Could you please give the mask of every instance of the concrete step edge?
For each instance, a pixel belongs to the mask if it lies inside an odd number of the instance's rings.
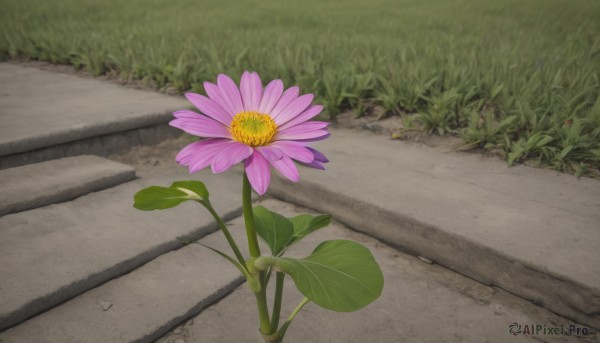
[[[80,139],[68,142],[12,154],[0,157],[0,170],[64,157],[88,154],[96,155],[105,157],[110,155],[128,151],[133,147],[139,146],[156,145],[166,140],[176,138],[181,135],[181,131],[166,124],[157,124],[148,126],[139,126],[128,130],[109,133]]]
[[[5,241],[6,246],[1,248],[7,259],[14,258],[27,254],[21,245],[26,243],[31,250],[42,243],[47,248],[38,253],[44,255],[49,249],[57,252],[48,258],[60,261],[65,259],[61,247],[47,246],[56,240],[48,240],[38,236],[32,245],[26,238],[30,232],[42,231],[45,235],[54,234],[58,231],[65,231],[66,228],[57,228],[52,222],[46,223],[52,228],[40,227],[35,223],[58,209],[64,207],[78,209],[83,204],[103,202],[122,186],[129,196],[112,205],[124,208],[119,202],[128,203],[126,213],[137,213],[160,226],[168,216],[168,223],[179,223],[176,229],[166,232],[148,239],[143,239],[136,246],[134,252],[119,252],[117,258],[110,258],[104,267],[100,261],[98,266],[94,266],[95,270],[83,266],[75,271],[68,270],[69,279],[58,278],[50,287],[40,280],[44,276],[32,273],[40,267],[21,277],[25,281],[31,279],[37,284],[34,290],[28,291],[21,295],[18,286],[14,286],[15,282],[26,282],[16,280],[9,275],[21,275],[24,267],[7,263],[0,270],[0,279],[6,279],[0,286],[3,290],[5,309],[0,308],[0,330],[14,326],[36,315],[104,283],[134,270],[158,257],[183,245],[175,236],[189,239],[198,239],[217,230],[216,224],[210,215],[201,209],[188,213],[193,203],[165,213],[155,213],[158,217],[135,210],[131,206],[133,194],[144,185],[164,185],[177,179],[179,175],[168,174],[156,179],[150,178],[133,181],[114,188],[90,194],[73,201],[0,217],[0,234],[6,236],[8,231],[21,235]],[[209,188],[223,188],[223,194],[216,194],[213,200],[223,220],[229,220],[241,214],[241,204],[232,204],[233,194],[228,193],[228,184],[226,180],[214,177],[215,183],[208,183]],[[83,239],[87,240],[90,235],[99,239],[127,224],[123,223],[113,229],[97,236],[94,230],[86,229],[87,233]],[[90,256],[83,256],[86,261],[102,251],[100,245],[97,252],[87,252]],[[28,219],[33,211],[43,211],[37,214],[38,219],[32,222]],[[73,244],[61,239],[62,248]],[[139,231],[124,235],[133,237],[144,232]],[[30,225],[24,233],[20,225]],[[72,209],[70,209],[66,218],[71,218]],[[110,259],[119,260],[113,263]],[[97,223],[95,227],[105,223]],[[72,228],[65,232],[73,232]],[[83,238],[74,241],[79,242]]]
[[[281,200],[310,208],[320,212],[330,214],[338,221],[356,230],[367,234],[404,251],[424,257],[441,265],[485,284],[497,286],[507,291],[548,309],[553,312],[600,330],[600,313],[595,312],[600,303],[600,290],[589,287],[569,278],[555,275],[550,271],[535,268],[484,245],[474,242],[466,237],[447,232],[440,228],[416,220],[407,215],[380,208],[365,201],[347,196],[337,191],[306,181],[302,181],[302,188],[285,181],[274,179],[270,188],[270,195]]]
[[[192,244],[159,256],[127,274],[114,278],[28,320],[0,333],[0,342],[37,342],[41,341],[62,342],[151,342],[157,339],[182,322],[194,316],[226,296],[242,284],[244,280],[238,270],[212,251],[201,246]],[[203,243],[223,251],[227,251],[226,241],[220,232],[215,232],[200,238]],[[236,226],[232,232],[238,241],[244,238],[245,231]],[[237,226],[243,225],[243,217],[237,217]]]
[[[88,155],[80,155],[81,156],[63,158],[19,167],[0,170],[0,181],[3,185],[3,196],[0,200],[0,216],[8,214],[32,209],[73,199],[91,192],[98,191],[124,183],[135,178],[135,169],[124,164],[108,160],[100,157]]]
[[[63,73],[58,73],[11,63],[1,63],[2,76],[1,83],[12,87],[6,87],[4,96],[0,99],[2,115],[11,123],[0,131],[0,156],[7,156],[89,138],[134,130],[139,128],[166,124],[172,117],[170,113],[190,104],[181,96],[169,96],[152,91],[129,88],[110,83]]]
[[[0,156],[10,155],[44,148],[61,144],[68,143],[93,137],[131,130],[143,127],[163,124],[167,123],[173,116],[168,112],[163,113],[152,113],[132,118],[125,118],[117,120],[102,122],[96,122],[92,124],[75,128],[66,128],[61,131],[56,131],[44,136],[29,137],[7,142],[0,142]]]
[[[78,296],[113,279],[117,278],[137,269],[157,258],[169,252],[179,248],[183,245],[177,241],[172,241],[153,248],[128,260],[122,262],[100,273],[94,274],[83,280],[73,283],[54,292],[32,300],[26,305],[17,310],[4,316],[0,317],[0,331],[12,327],[62,303]],[[185,237],[187,239],[194,240],[199,239],[217,230],[212,224],[206,227],[202,227],[196,235]],[[234,213],[234,215],[223,216],[224,220],[230,219],[240,213]]]

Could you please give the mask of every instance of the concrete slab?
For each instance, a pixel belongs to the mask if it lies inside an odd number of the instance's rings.
[[[57,73],[6,63],[0,63],[0,118],[3,124],[0,128],[0,157],[92,137],[165,123],[171,118],[171,111],[189,107],[189,103],[182,97],[172,97],[150,91],[145,91],[122,87],[111,83],[77,77],[73,75]]]
[[[284,200],[333,214],[340,221],[402,249],[424,257],[487,284],[495,285],[530,300],[560,314],[600,329],[600,211],[600,181],[584,178],[580,179],[553,171],[520,166],[508,169],[504,162],[472,154],[442,153],[426,147],[394,141],[362,132],[332,129],[332,137],[316,145],[332,160],[325,172],[305,168],[301,171],[302,181],[295,185],[275,177],[269,194]]]
[[[241,203],[239,198],[240,176],[232,172],[225,175],[214,176],[209,172],[191,176],[182,168],[176,166],[157,175],[147,175],[140,172],[141,179],[126,183],[116,187],[84,196],[72,201],[0,217],[0,296],[0,329],[14,325],[100,284],[132,270],[162,254],[182,246],[175,238],[179,236],[200,237],[217,229],[212,217],[197,204],[187,203],[176,208],[164,211],[142,212],[133,208],[133,195],[142,188],[153,185],[169,185],[176,180],[201,179],[206,183],[216,210],[224,217],[230,219],[241,213]]]
[[[243,282],[243,278],[237,269],[213,252],[199,245],[190,245],[163,255],[130,273],[106,283],[0,334],[0,342],[30,343],[47,342],[75,343],[136,342],[152,342],[182,321],[197,314],[202,310],[228,294]],[[221,232],[215,232],[202,239],[202,243],[223,251],[230,250]],[[237,241],[241,242],[245,237],[243,226],[243,219],[239,218],[227,224]],[[241,243],[240,248],[245,252]]]
[[[385,279],[385,286],[381,297],[373,303],[357,312],[339,313],[325,310],[313,304],[308,304],[299,314],[288,330],[285,342],[346,342],[350,343],[379,342],[549,342],[583,342],[598,341],[594,334],[579,337],[560,335],[511,335],[508,327],[513,323],[524,325],[536,324],[551,327],[578,325],[506,292],[496,288],[486,286],[434,264],[426,264],[417,258],[398,251],[376,240],[359,233],[348,230],[341,225],[335,224],[310,235],[289,250],[289,256],[303,257],[310,253],[321,241],[331,239],[348,239],[360,242],[369,248],[381,266]],[[177,328],[156,343],[228,342],[253,343],[263,342],[257,330],[258,322],[253,296],[245,287],[241,287],[227,297]],[[282,318],[286,318],[302,297],[295,289],[291,278],[286,278]],[[268,200],[264,206],[291,216],[295,211],[291,206]]]
[[[135,171],[133,167],[96,156],[83,155],[81,156],[64,158],[25,166],[0,170],[0,186],[2,193],[0,200],[0,216],[7,214],[31,209],[51,204],[70,200],[93,191],[97,191],[115,186],[135,178]]]
[[[401,253],[361,234],[350,231],[337,223],[300,243],[289,252],[300,257],[308,253],[323,239],[353,239],[369,246],[381,264],[386,278],[386,287],[382,298],[362,311],[350,314],[328,312],[309,305],[289,332],[290,341],[310,342],[333,341],[363,342],[369,339],[376,342],[392,342],[408,336],[413,341],[431,341],[426,339],[436,335],[426,325],[434,326],[442,341],[453,340],[499,342],[508,339],[519,341],[532,341],[526,337],[509,337],[508,328],[512,321],[540,323],[565,324],[569,322],[514,296],[480,284],[437,266],[424,264],[415,258]],[[185,247],[161,256],[132,272],[102,285],[0,334],[0,342],[150,342],[229,293],[242,281],[236,269],[207,249],[195,245]],[[256,332],[257,323],[252,295],[244,285],[193,320],[193,326],[187,323],[158,342],[173,342],[184,337],[183,342],[260,342],[260,336],[247,333]],[[227,224],[246,256],[243,218],[236,218]],[[203,243],[224,251],[229,251],[220,231],[201,239]],[[288,215],[297,214],[295,207],[273,200],[268,200],[262,203],[269,208]],[[289,311],[299,298],[288,278],[285,311]],[[303,323],[313,330],[299,330]],[[551,339],[550,341],[578,341],[571,339]],[[400,318],[407,318],[402,326],[398,325]]]

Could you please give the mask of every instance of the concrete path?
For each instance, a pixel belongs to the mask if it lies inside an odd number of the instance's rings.
[[[597,180],[575,177],[553,171],[520,166],[508,168],[504,162],[496,159],[485,159],[475,154],[442,153],[426,147],[389,140],[369,133],[345,130],[333,130],[332,137],[316,145],[331,161],[326,172],[305,168],[301,172],[302,181],[296,185],[277,178],[269,193],[285,201],[306,206],[322,212],[333,214],[337,220],[409,252],[422,256],[486,284],[495,285],[565,316],[600,329],[600,202],[600,184]]]
[[[242,280],[235,268],[207,249],[195,244],[163,255],[132,272],[89,291],[12,329],[0,334],[0,342],[62,342],[151,342],[181,321],[205,310],[189,324],[158,341],[209,342],[259,342],[259,336],[255,335],[258,325],[252,295],[245,285],[226,297]],[[300,257],[309,254],[320,241],[330,239],[350,239],[366,245],[374,253],[384,272],[386,283],[382,297],[361,311],[346,314],[324,311],[314,305],[307,306],[289,331],[288,342],[374,342],[429,341],[518,342],[542,340],[552,342],[578,341],[577,337],[514,337],[507,331],[511,323],[538,323],[548,325],[568,325],[572,323],[510,294],[480,284],[438,266],[426,264],[364,235],[353,232],[337,223],[308,237],[290,250],[289,255]],[[274,200],[266,200],[263,205],[273,210],[292,216],[306,211]],[[300,298],[293,288],[292,280],[287,278],[284,317]],[[200,240],[205,244],[225,251],[229,251],[221,232],[216,232]],[[243,242],[245,234],[242,217],[227,223],[236,240]],[[223,296],[223,300],[205,309]]]

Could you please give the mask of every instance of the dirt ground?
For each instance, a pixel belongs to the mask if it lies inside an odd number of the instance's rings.
[[[443,152],[452,151],[456,150],[462,145],[462,141],[459,137],[448,135],[444,136],[430,135],[417,130],[409,130],[404,126],[402,118],[398,116],[393,116],[381,118],[377,115],[366,115],[356,116],[351,110],[340,114],[336,117],[335,126],[342,128],[368,131],[380,135],[385,135],[394,140],[400,140],[427,145]]]

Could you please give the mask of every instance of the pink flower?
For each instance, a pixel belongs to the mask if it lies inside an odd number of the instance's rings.
[[[262,83],[257,73],[244,72],[241,78],[239,89],[231,78],[223,74],[218,75],[217,85],[205,81],[204,86],[208,97],[193,93],[185,93],[186,97],[202,114],[187,110],[174,112],[175,119],[171,121],[170,125],[181,129],[190,134],[205,138],[183,148],[175,158],[178,163],[188,166],[190,173],[194,173],[210,165],[213,173],[220,173],[243,161],[246,173],[253,189],[262,196],[270,184],[270,165],[292,182],[299,182],[299,174],[294,161],[307,166],[319,169],[325,169],[323,164],[329,161],[324,155],[309,146],[310,142],[321,140],[330,136],[327,130],[328,122],[309,121],[323,110],[321,105],[311,105],[313,94],[299,95],[299,88],[294,86],[284,91],[283,82],[279,80],[273,80],[263,89]]]

